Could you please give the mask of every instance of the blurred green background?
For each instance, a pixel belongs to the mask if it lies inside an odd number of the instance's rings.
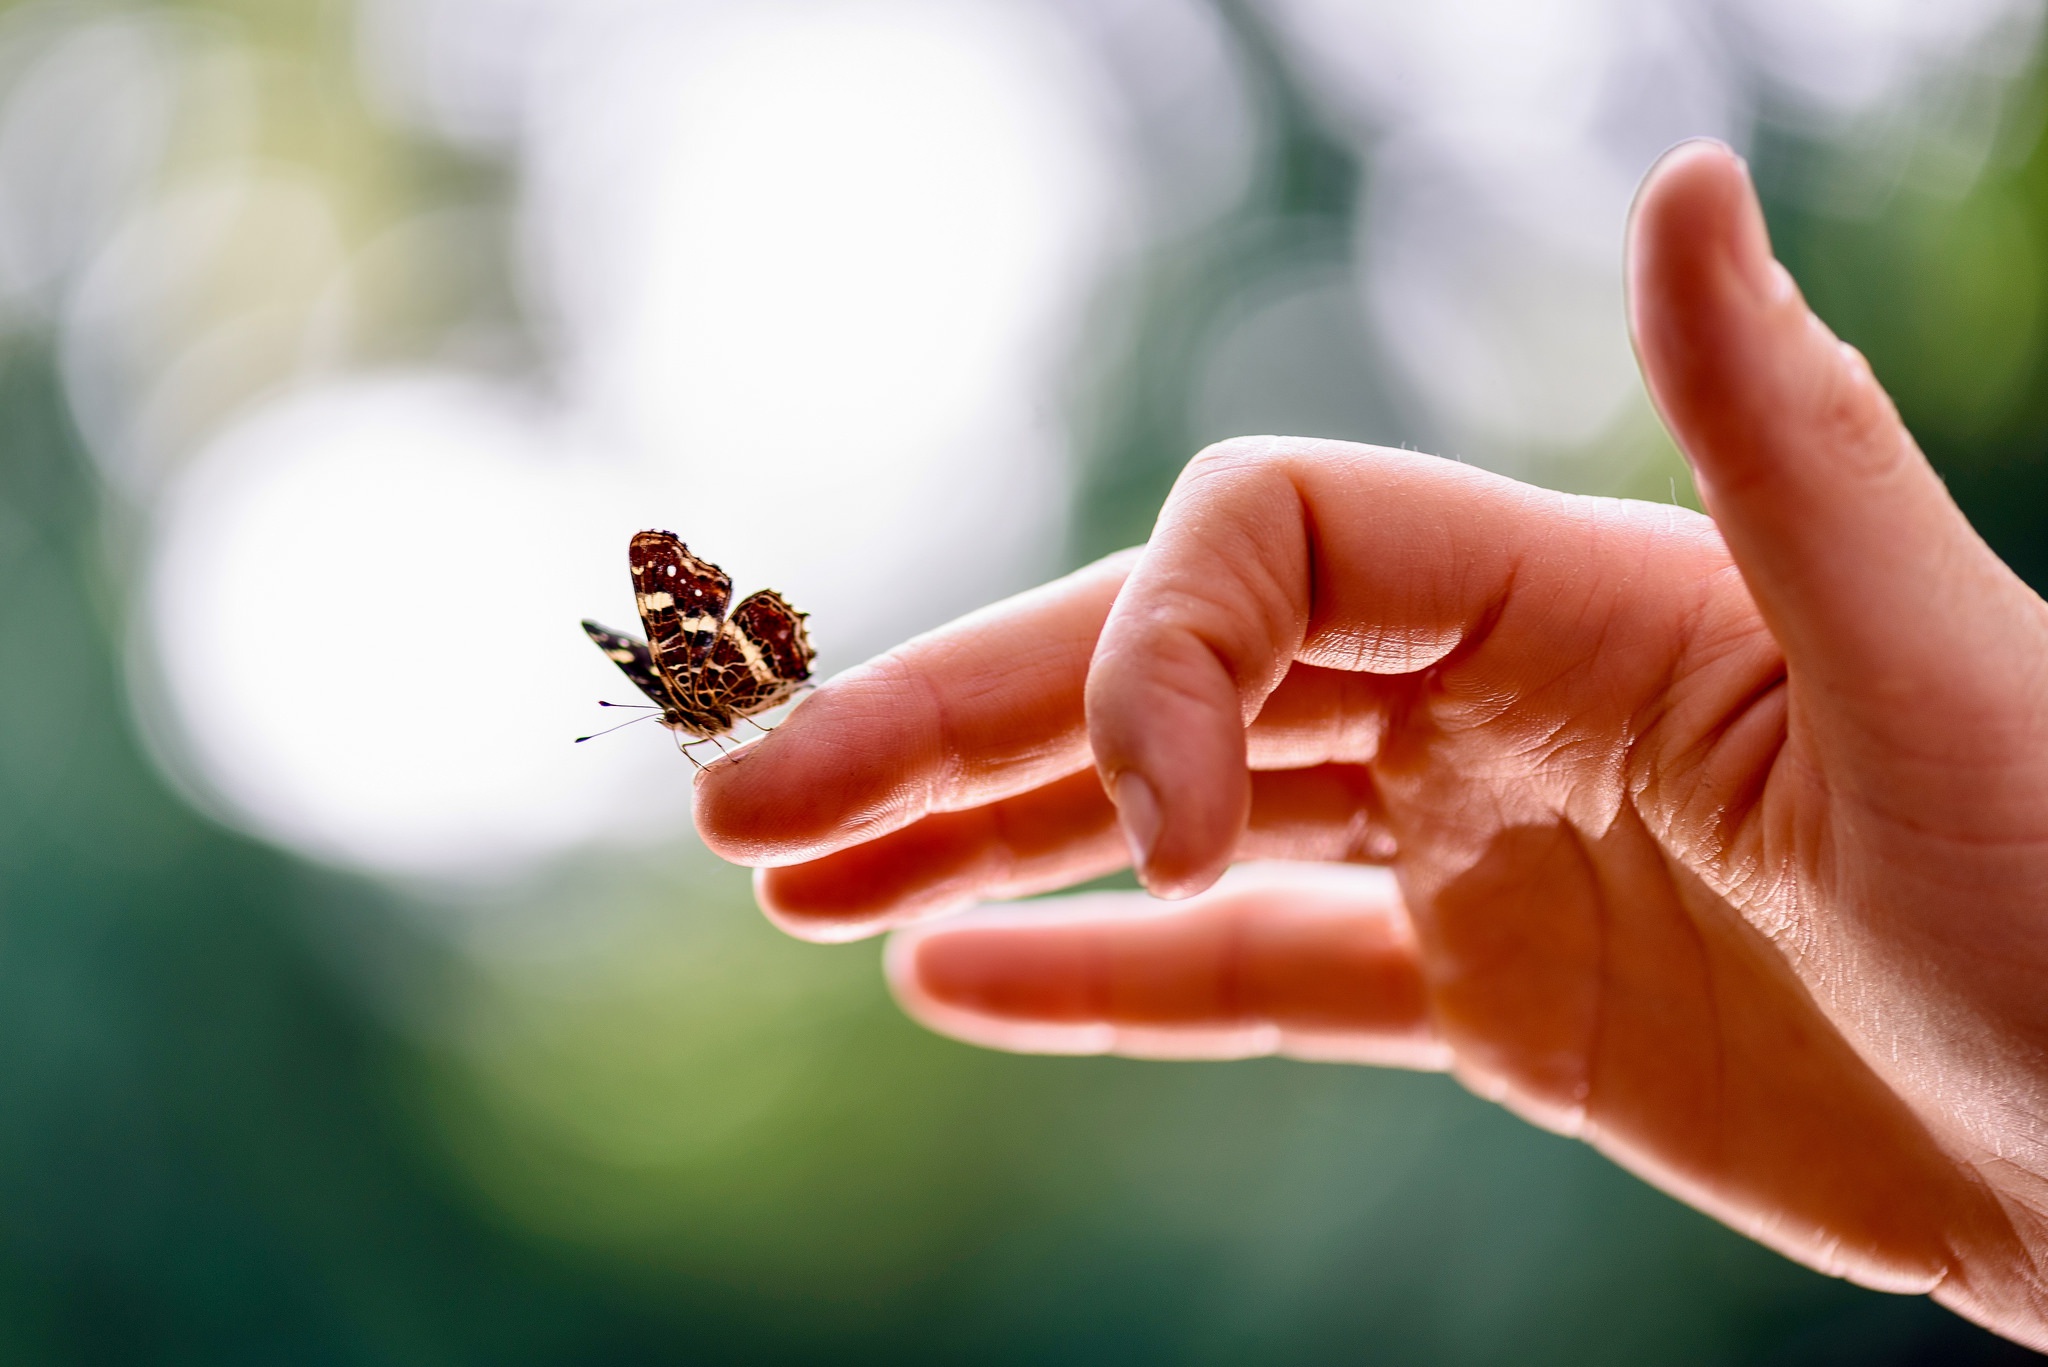
[[[509,881],[457,887],[319,863],[233,829],[147,739],[149,677],[132,663],[149,503],[106,474],[67,374],[62,310],[20,308],[0,352],[0,1359],[10,1363],[1650,1363],[1990,1364],[2028,1357],[1923,1301],[1869,1294],[1795,1267],[1628,1177],[1586,1149],[1527,1127],[1437,1078],[1273,1061],[1218,1066],[1000,1057],[924,1035],[887,1002],[873,944],[823,949],[782,940],[752,911],[746,878],[684,840],[565,852]],[[1446,431],[1410,400],[1358,315],[1309,309],[1283,318],[1293,352],[1218,341],[1290,280],[1354,269],[1356,208],[1375,178],[1370,146],[1338,133],[1257,8],[1218,10],[1263,129],[1253,173],[1225,209],[1124,256],[1085,314],[1061,402],[1075,437],[1065,562],[1140,540],[1174,471],[1200,443],[1251,426],[1425,446]],[[2048,182],[2036,62],[1991,83],[1994,129],[1968,174],[1949,174],[1937,118],[1883,143],[1759,104],[1750,146],[1782,253],[1823,315],[1867,353],[1976,524],[2037,587],[2048,583],[2048,349],[2042,346]],[[361,223],[447,203],[505,216],[516,198],[505,164],[386,119],[361,93],[356,16],[347,6],[246,2],[176,8],[262,58],[254,100],[265,156],[294,160]],[[1510,469],[1571,488],[1686,499],[1684,470],[1636,403],[1589,443],[1517,452]],[[463,290],[396,290],[374,360],[413,355],[428,314],[517,313],[504,273],[486,261]],[[291,660],[318,647],[318,612],[305,621],[255,622],[291,690]],[[38,33],[115,10],[42,5]]]

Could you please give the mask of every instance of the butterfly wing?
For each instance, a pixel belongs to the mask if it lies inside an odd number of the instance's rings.
[[[615,632],[587,619],[581,625],[592,640],[646,696],[667,712],[676,705],[656,666],[647,642]]]
[[[667,531],[649,530],[638,532],[630,541],[629,562],[638,608],[657,670],[670,672],[681,690],[712,653],[731,598],[731,579],[717,566],[693,556],[679,538]]]
[[[810,676],[810,666],[815,657],[804,627],[804,617],[772,590],[759,591],[742,601],[723,625],[702,676],[700,691],[716,706],[737,718],[765,711],[788,700]]]

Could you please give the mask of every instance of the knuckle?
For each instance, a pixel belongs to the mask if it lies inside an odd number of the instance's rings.
[[[1906,454],[1907,442],[1895,408],[1862,354],[1847,343],[1837,342],[1842,361],[1826,369],[1816,397],[1815,425],[1824,442],[1858,473],[1875,476],[1896,469]]]
[[[1232,470],[1269,463],[1277,456],[1280,439],[1269,436],[1240,436],[1212,443],[1197,453],[1190,462],[1188,468],[1190,472],[1208,473],[1223,470]]]

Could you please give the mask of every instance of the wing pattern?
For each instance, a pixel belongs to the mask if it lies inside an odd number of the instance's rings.
[[[645,642],[586,620],[585,632],[640,690],[662,708],[661,722],[670,729],[701,737],[720,736],[741,720],[787,702],[809,678],[814,655],[804,624],[806,618],[771,589],[753,593],[727,615],[732,581],[719,567],[692,555],[675,534],[651,529],[634,535],[628,551],[637,607],[649,637]]]
[[[673,704],[668,688],[655,664],[647,643],[633,637],[612,631],[586,619],[581,625],[590,638],[650,700],[667,711]]]
[[[720,567],[693,556],[683,542],[671,532],[650,530],[635,534],[629,546],[629,561],[638,609],[656,662],[679,676],[695,671],[711,653],[731,599],[731,580]]]
[[[801,616],[773,590],[762,590],[746,598],[726,621],[704,671],[699,693],[737,720],[769,709],[788,700],[809,677],[809,666],[814,657]]]

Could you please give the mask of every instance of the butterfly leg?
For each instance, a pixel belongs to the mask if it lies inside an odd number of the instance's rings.
[[[700,736],[687,742],[682,741],[678,732],[677,748],[698,768],[703,769],[703,763],[690,753],[692,748],[704,744],[712,744],[723,757],[727,753],[722,737],[716,735]]]

